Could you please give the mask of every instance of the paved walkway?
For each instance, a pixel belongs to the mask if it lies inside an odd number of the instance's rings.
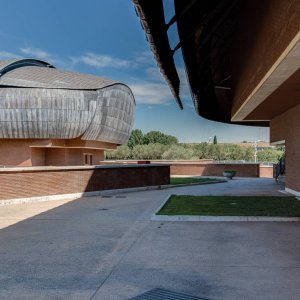
[[[237,179],[226,183],[213,185],[197,186],[115,195],[111,198],[103,197],[84,198],[66,203],[52,202],[51,209],[46,212],[43,203],[7,206],[0,207],[0,251],[0,299],[85,299],[124,300],[154,288],[162,288],[177,292],[182,292],[209,299],[300,299],[300,223],[205,223],[171,222],[163,223],[150,221],[150,216],[164,199],[171,193],[184,194],[243,194],[283,195],[277,191],[281,186],[268,179]],[[4,225],[6,215],[12,220],[20,222],[10,226]],[[32,216],[22,221],[18,215]]]

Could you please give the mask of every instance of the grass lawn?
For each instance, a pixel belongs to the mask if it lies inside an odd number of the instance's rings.
[[[275,216],[300,217],[300,201],[293,197],[256,196],[196,196],[172,195],[166,203],[157,214],[159,215],[188,215],[233,216]]]
[[[171,177],[170,180],[170,184],[182,184],[197,183],[202,184],[207,183],[222,182],[226,182],[226,180],[219,179],[215,178],[203,178],[187,177],[179,178],[175,177]]]

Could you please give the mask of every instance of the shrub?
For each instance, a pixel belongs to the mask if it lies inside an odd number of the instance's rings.
[[[172,145],[168,150],[163,153],[162,158],[165,159],[169,160],[176,159],[192,159],[196,158],[192,155],[194,155],[194,151],[191,149],[185,148],[181,146],[176,145]]]
[[[105,152],[105,158],[108,159],[118,159],[116,160],[128,159],[132,158],[132,156],[130,148],[126,145],[121,145],[123,146],[119,146],[116,150],[109,150]]]

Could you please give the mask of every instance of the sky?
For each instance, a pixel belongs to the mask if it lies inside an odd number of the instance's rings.
[[[58,68],[110,78],[126,84],[132,89],[136,102],[136,111],[134,128],[140,129],[145,133],[152,130],[158,130],[175,136],[182,142],[198,142],[209,141],[215,134],[220,142],[233,142],[263,140],[269,140],[269,128],[264,128],[224,124],[206,120],[196,114],[186,78],[181,52],[177,51],[175,57],[176,65],[181,81],[181,99],[183,100],[184,110],[180,110],[160,72],[154,59],[145,35],[135,11],[133,3],[129,0],[13,0],[1,0],[1,7],[2,12],[0,20],[0,59],[6,59],[20,57],[41,59],[51,63]],[[170,19],[174,13],[172,0],[164,0],[166,22]],[[177,28],[175,24],[168,32],[172,49],[178,42]]]

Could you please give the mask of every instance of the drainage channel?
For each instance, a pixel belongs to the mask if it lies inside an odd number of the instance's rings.
[[[159,288],[155,288],[145,293],[133,298],[132,298],[128,300],[210,300],[205,298],[201,298],[194,296],[182,293],[175,292],[168,290]]]

